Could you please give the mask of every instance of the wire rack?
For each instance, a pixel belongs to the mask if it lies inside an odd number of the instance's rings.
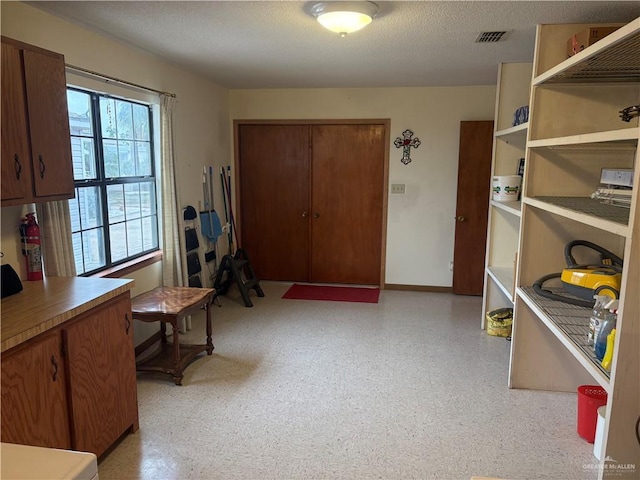
[[[549,320],[553,323],[572,340],[575,345],[588,357],[607,378],[609,378],[609,373],[601,365],[595,354],[593,345],[589,345],[587,342],[591,309],[549,299],[538,294],[534,291],[532,287],[522,287],[522,291],[545,313]],[[557,294],[565,296],[570,296],[560,287],[545,287],[545,289]]]
[[[596,81],[605,82],[627,82],[640,80],[640,39],[640,31],[621,42],[569,68],[548,79],[546,83],[574,82],[587,81],[592,82]]]
[[[628,225],[630,209],[614,205],[604,204],[601,201],[587,197],[568,197],[546,196],[539,196],[535,198],[541,201],[568,209],[574,211],[603,219],[624,225]]]

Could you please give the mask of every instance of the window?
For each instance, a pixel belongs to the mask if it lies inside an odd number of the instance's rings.
[[[87,275],[110,267],[158,249],[158,221],[153,143],[152,113],[151,106],[74,88],[68,88],[67,93],[75,186],[75,198],[69,201],[75,262],[78,275]]]

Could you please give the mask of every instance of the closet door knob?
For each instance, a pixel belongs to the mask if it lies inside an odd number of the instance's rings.
[[[313,218],[319,218],[320,216],[321,215],[317,212],[316,211],[313,215]]]
[[[308,212],[304,211],[301,216],[303,217],[301,218],[307,218],[308,216]]]
[[[458,217],[453,217],[458,221],[463,222],[467,219],[463,216],[456,216]]]

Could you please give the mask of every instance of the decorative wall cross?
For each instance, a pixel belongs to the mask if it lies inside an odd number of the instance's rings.
[[[418,148],[421,143],[417,137],[412,139],[414,133],[408,129],[402,133],[402,137],[398,137],[395,139],[394,144],[397,148],[403,148],[403,156],[401,162],[405,165],[411,162],[410,153],[410,147]]]

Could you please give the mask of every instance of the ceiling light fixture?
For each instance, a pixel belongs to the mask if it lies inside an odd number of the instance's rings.
[[[314,4],[311,10],[312,15],[316,17],[317,21],[326,28],[339,34],[343,38],[348,34],[359,30],[363,28],[371,22],[378,11],[378,4],[368,1],[329,1]]]

